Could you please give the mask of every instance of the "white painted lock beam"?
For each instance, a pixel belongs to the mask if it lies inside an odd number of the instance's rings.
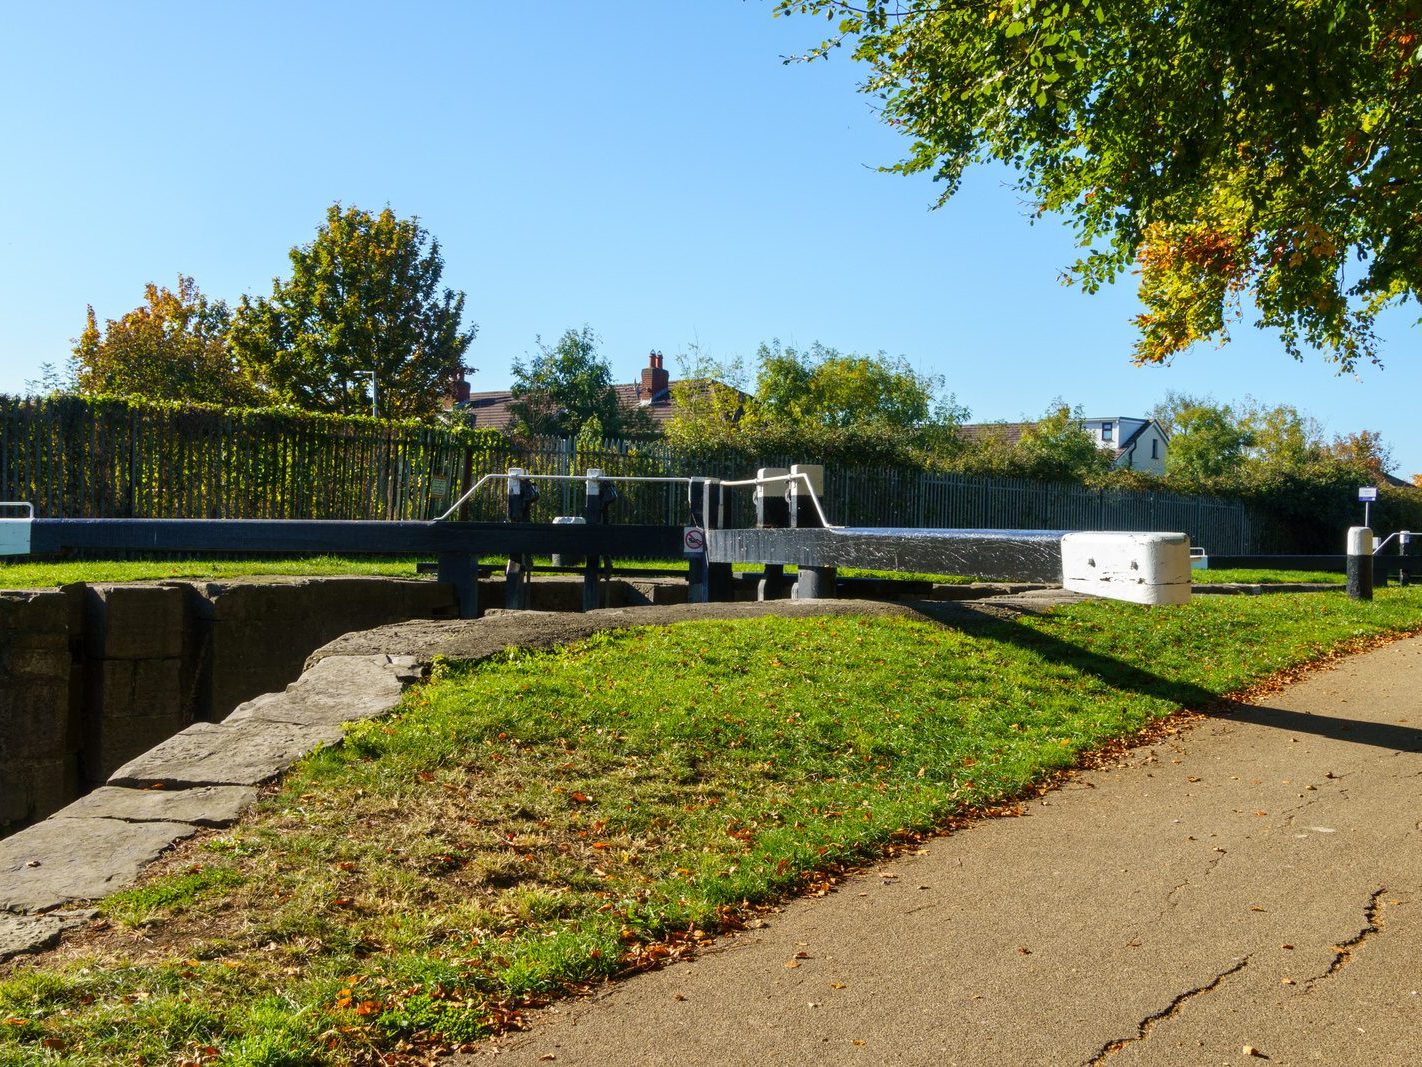
[[[33,506],[27,502],[0,502],[0,555],[28,555],[31,547],[31,533],[33,522]],[[5,515],[7,512],[22,509],[26,513],[22,516]]]
[[[1063,587],[1069,591],[1105,598],[1149,605],[1172,605],[1188,603],[1191,593],[1191,567],[1189,539],[1184,533],[1083,532],[1064,534],[1061,544]]]

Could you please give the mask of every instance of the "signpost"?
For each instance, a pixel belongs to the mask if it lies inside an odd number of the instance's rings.
[[[1371,528],[1370,517],[1370,504],[1376,501],[1378,496],[1378,488],[1370,486],[1364,486],[1358,488],[1358,500],[1364,503],[1365,509],[1364,522],[1363,527]]]

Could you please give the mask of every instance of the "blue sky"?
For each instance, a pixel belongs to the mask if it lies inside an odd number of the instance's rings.
[[[425,3],[0,3],[6,29],[0,47],[0,392],[19,392],[45,361],[62,364],[91,304],[103,320],[139,305],[145,283],[192,275],[206,294],[227,299],[269,290],[292,245],[310,241],[332,201],[417,216],[443,246],[446,284],[463,291],[479,334],[470,352],[475,390],[506,386],[511,362],[570,327],[592,325],[619,380],[633,381],[652,347],[674,358],[693,344],[715,358],[747,357],[766,339],[904,356],[923,372],[941,373],[976,422],[1036,416],[1058,396],[1092,414],[1143,414],[1170,390],[1292,404],[1319,419],[1329,433],[1381,430],[1402,476],[1422,470],[1422,338],[1414,306],[1384,321],[1384,367],[1341,378],[1321,357],[1295,363],[1272,337],[1241,323],[1229,347],[1191,351],[1166,368],[1132,368],[1130,318],[1137,310],[1130,278],[1092,298],[1058,284],[1059,271],[1076,257],[1069,233],[1052,220],[1031,225],[1004,171],[978,171],[949,207],[932,212],[933,183],[877,172],[907,148],[855,90],[860,73],[844,54],[822,64],[785,66],[780,58],[818,40],[823,22],[772,18],[769,0],[657,0]]]

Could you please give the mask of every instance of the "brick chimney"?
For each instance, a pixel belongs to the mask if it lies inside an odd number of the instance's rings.
[[[649,353],[649,365],[642,370],[639,392],[639,396],[644,400],[652,400],[669,388],[669,373],[663,368],[663,355],[655,350]]]
[[[461,364],[447,384],[442,404],[445,410],[451,410],[455,405],[467,403],[470,398],[471,388],[465,376],[472,368]]]

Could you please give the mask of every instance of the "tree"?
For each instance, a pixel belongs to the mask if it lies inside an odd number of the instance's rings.
[[[204,297],[191,277],[179,275],[176,291],[150,283],[145,288],[145,304],[115,320],[107,320],[101,330],[93,306],[88,307],[86,326],[73,346],[70,369],[74,385],[84,392],[144,396],[157,399],[182,400],[237,406],[251,403],[257,394],[248,378],[240,371],[228,344],[230,313],[225,302]]]
[[[881,352],[874,356],[847,355],[816,342],[805,352],[774,342],[759,346],[754,409],[754,417],[789,423],[814,423],[827,426],[876,425],[905,429],[960,422],[965,414],[943,390],[944,380],[941,376],[917,374],[904,358],[893,359]]]
[[[537,436],[575,437],[586,422],[596,417],[605,435],[614,439],[650,433],[650,420],[643,410],[623,408],[613,385],[611,367],[598,352],[599,339],[586,324],[581,330],[568,329],[551,348],[538,340],[539,353],[527,361],[517,360],[512,364],[514,432]]]
[[[232,346],[242,364],[271,398],[306,409],[351,414],[369,413],[371,376],[374,371],[380,415],[418,418],[434,411],[445,388],[456,375],[477,328],[462,328],[465,293],[439,287],[444,266],[438,242],[414,219],[398,219],[388,207],[378,215],[336,203],[330,207],[313,243],[291,249],[292,278],[274,279],[270,298],[241,298],[232,327]]]
[[[1043,212],[1064,213],[1087,253],[1070,271],[1090,292],[1138,264],[1144,312],[1137,320],[1136,363],[1164,362],[1198,340],[1227,340],[1227,322],[1249,302],[1297,358],[1304,343],[1323,348],[1345,370],[1376,355],[1375,318],[1385,308],[1422,294],[1422,10],[1411,0],[1346,3],[1315,0],[1258,0],[1230,5],[1213,0],[1092,0],[776,0],[776,14],[815,13],[836,22],[834,35],[801,58],[814,58],[847,41],[870,70],[862,90],[881,99],[884,120],[913,139],[909,155],[891,170],[932,173],[950,198],[971,164],[996,159],[1017,169],[1019,189]]]
[[[1230,406],[1183,396],[1177,397],[1176,408],[1169,419],[1174,428],[1166,461],[1166,476],[1188,487],[1199,488],[1206,483],[1239,476],[1247,451],[1255,443],[1251,433]]]
[[[1099,446],[1084,426],[1082,412],[1059,401],[1051,406],[1043,417],[1029,426],[1013,448],[1009,460],[1013,474],[1041,480],[1088,480],[1105,475],[1112,469],[1114,456]]]
[[[1330,449],[1332,455],[1366,475],[1378,480],[1384,479],[1388,470],[1392,465],[1391,451],[1378,432],[1363,430],[1336,438]]]
[[[1323,431],[1317,420],[1286,404],[1267,406],[1251,401],[1239,416],[1239,422],[1250,438],[1248,457],[1251,464],[1279,466],[1297,469],[1317,460],[1324,451]]]

